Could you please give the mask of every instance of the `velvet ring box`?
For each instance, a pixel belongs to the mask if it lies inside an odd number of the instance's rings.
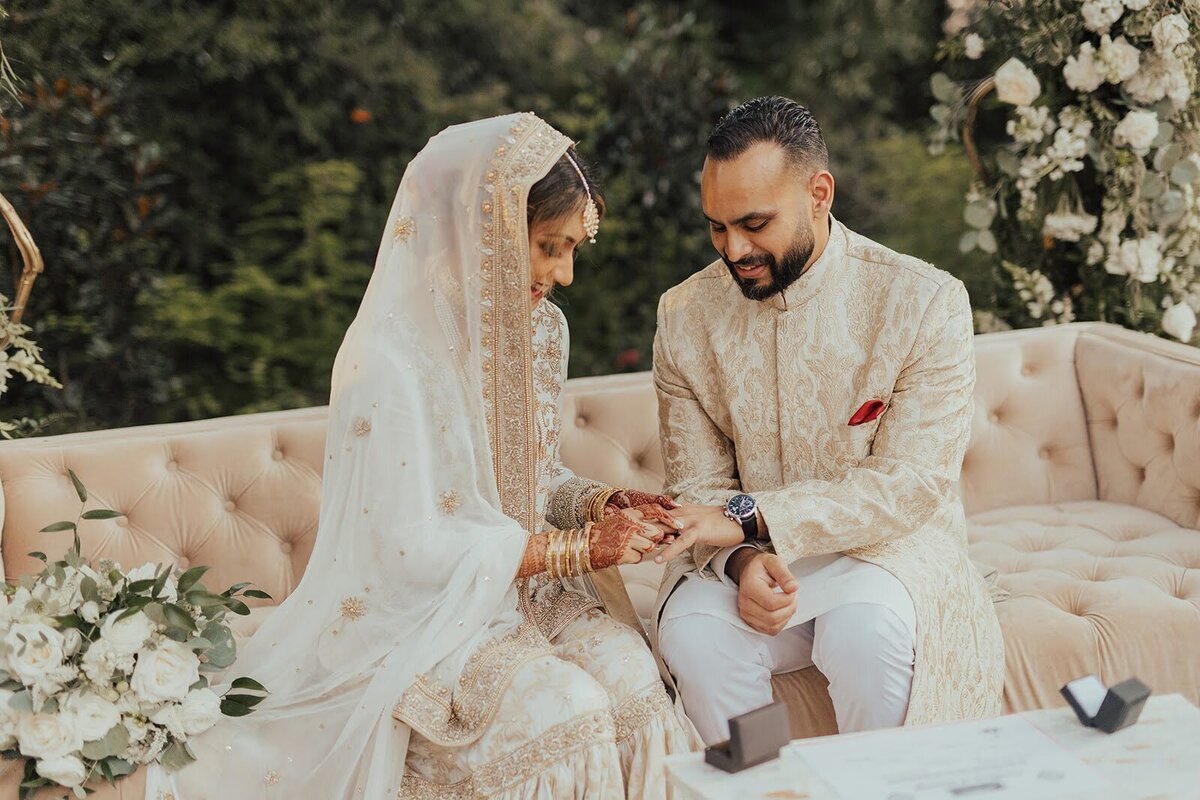
[[[780,749],[790,741],[790,725],[787,707],[783,702],[776,702],[733,718],[729,722],[730,740],[705,748],[705,759],[707,763],[727,772],[735,773],[779,757]]]
[[[1070,682],[1061,689],[1061,693],[1075,712],[1082,724],[1099,729],[1107,733],[1112,733],[1136,722],[1151,692],[1150,688],[1136,678],[1130,678],[1107,689],[1096,675],[1089,675]]]

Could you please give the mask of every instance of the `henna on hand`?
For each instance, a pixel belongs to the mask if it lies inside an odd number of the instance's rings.
[[[621,510],[629,508],[637,508],[647,505],[656,505],[666,509],[674,508],[679,506],[672,499],[664,495],[648,493],[632,489],[623,489],[614,494],[608,501],[604,509],[604,513],[606,517]]]
[[[546,557],[548,542],[548,533],[539,533],[529,537],[523,558],[516,579],[525,578],[547,571]]]
[[[656,503],[637,506],[634,510],[639,511],[643,516],[644,522],[659,522],[676,531],[680,528],[679,524],[666,509]],[[644,534],[657,545],[664,537],[671,534],[654,529],[653,533],[648,532]]]
[[[621,514],[615,514],[605,518],[602,522],[595,524],[591,528],[588,547],[589,551],[589,560],[593,571],[620,564],[629,545],[634,536],[644,531],[642,526]]]

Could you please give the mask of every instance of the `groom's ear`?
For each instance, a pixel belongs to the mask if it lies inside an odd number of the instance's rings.
[[[809,179],[809,189],[813,219],[818,221],[830,212],[835,194],[835,182],[831,173],[827,170],[816,170]]]

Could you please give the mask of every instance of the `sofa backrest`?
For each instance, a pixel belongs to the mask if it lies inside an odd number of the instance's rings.
[[[1076,362],[1086,410],[1100,499],[1141,507],[1159,513],[1185,528],[1200,528],[1200,351],[1112,326],[1093,325],[1082,329],[1077,347]]]

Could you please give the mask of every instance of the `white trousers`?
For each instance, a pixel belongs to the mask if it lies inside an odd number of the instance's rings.
[[[805,623],[789,627],[774,637],[746,629],[718,616],[702,613],[664,615],[658,641],[661,654],[674,677],[686,712],[708,745],[728,739],[728,719],[773,702],[770,676],[815,665],[827,679],[840,733],[902,726],[910,696],[915,652],[912,628],[890,607],[874,603],[852,603],[836,607]]]

